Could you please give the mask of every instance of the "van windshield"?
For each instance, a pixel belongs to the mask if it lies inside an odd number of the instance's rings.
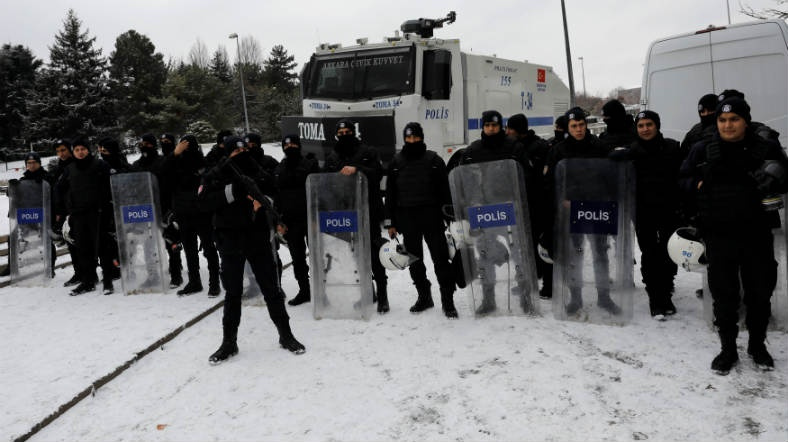
[[[348,100],[366,100],[386,96],[412,94],[414,90],[414,47],[379,50],[361,51],[350,53],[314,56],[304,74],[304,98],[314,98]]]

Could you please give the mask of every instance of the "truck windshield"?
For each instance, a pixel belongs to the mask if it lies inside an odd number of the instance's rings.
[[[412,94],[414,90],[414,47],[379,50],[361,51],[350,53],[314,56],[305,75],[304,98],[314,98],[348,100],[365,100],[386,96]]]

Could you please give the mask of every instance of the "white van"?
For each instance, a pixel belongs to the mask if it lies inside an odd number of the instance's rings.
[[[688,130],[699,121],[697,103],[701,96],[710,93],[717,94],[727,89],[735,89],[743,92],[752,109],[752,120],[763,123],[779,132],[781,145],[788,148],[788,28],[782,20],[766,20],[719,27],[711,27],[696,32],[658,39],[651,44],[646,55],[641,95],[641,108],[659,112],[661,119],[661,131],[668,137],[681,141]]]

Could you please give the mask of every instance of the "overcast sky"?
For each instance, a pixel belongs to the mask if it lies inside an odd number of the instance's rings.
[[[457,12],[457,22],[435,32],[436,37],[459,38],[463,51],[550,65],[568,85],[560,0],[483,0],[444,2],[430,2],[423,0],[262,1],[248,0],[225,1],[219,0],[4,0],[0,20],[0,43],[21,44],[30,48],[37,57],[48,60],[49,50],[69,8],[73,8],[106,57],[113,51],[116,37],[130,28],[148,36],[165,58],[186,58],[198,37],[212,53],[221,44],[235,60],[235,41],[227,39],[230,33],[256,37],[266,58],[273,45],[282,44],[301,66],[310,56],[318,42],[353,44],[356,38],[367,36],[372,43],[394,34],[404,20],[443,17],[452,9]],[[582,71],[578,57],[584,57],[586,87],[589,94],[607,95],[615,87],[636,87],[640,85],[644,58],[649,43],[657,38],[702,29],[710,24],[727,25],[726,3],[730,3],[732,23],[752,20],[739,12],[741,1],[757,9],[777,6],[777,0],[567,0],[566,5],[576,90],[583,92]]]

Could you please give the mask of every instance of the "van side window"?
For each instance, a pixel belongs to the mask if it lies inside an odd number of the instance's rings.
[[[423,57],[423,62],[422,94],[426,99],[433,100],[446,100],[450,98],[450,92],[452,84],[451,71],[451,52],[447,50],[429,50],[424,52]]]

